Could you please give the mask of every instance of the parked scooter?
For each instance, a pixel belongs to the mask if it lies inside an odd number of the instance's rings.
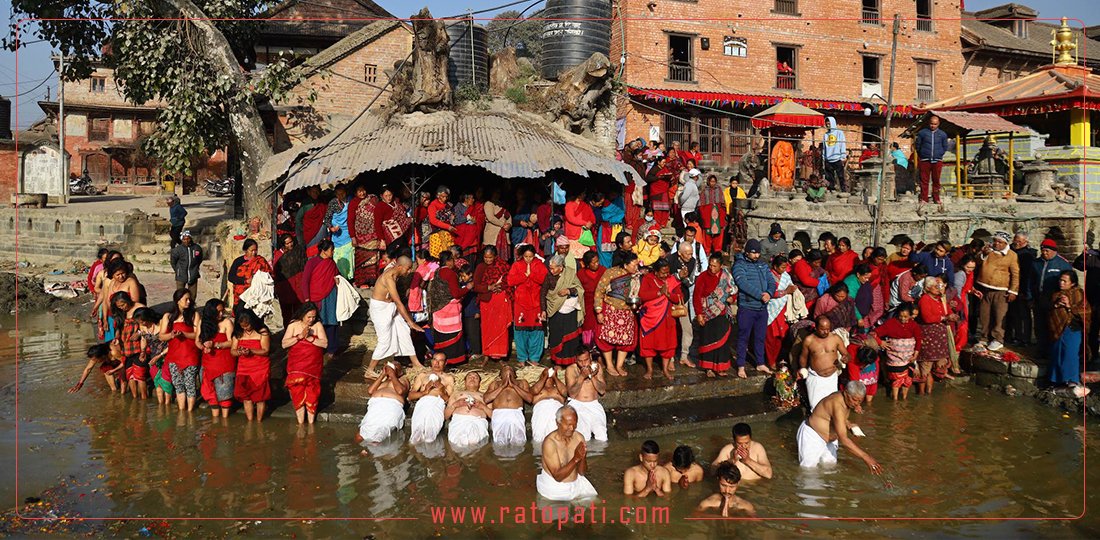
[[[69,180],[69,189],[71,195],[96,195],[100,192],[94,185],[91,178],[86,174],[79,177],[71,177]]]
[[[213,178],[207,180],[204,188],[209,196],[221,197],[234,195],[234,178]]]

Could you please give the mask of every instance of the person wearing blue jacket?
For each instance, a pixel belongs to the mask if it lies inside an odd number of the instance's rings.
[[[1059,255],[1056,241],[1050,238],[1045,238],[1040,244],[1040,256],[1033,261],[1032,281],[1030,283],[1034,309],[1035,333],[1041,350],[1047,350],[1053,345],[1048,324],[1051,309],[1052,295],[1060,289],[1059,280],[1062,272],[1072,270],[1072,265],[1068,260]]]
[[[746,244],[744,252],[737,255],[732,271],[733,278],[738,290],[738,311],[737,318],[738,330],[737,353],[738,378],[747,378],[745,367],[750,337],[752,339],[757,371],[767,374],[772,372],[766,365],[765,348],[765,337],[768,319],[766,306],[776,291],[776,283],[768,264],[761,259],[761,243],[755,239],[750,239]]]
[[[909,261],[915,264],[924,264],[928,269],[928,277],[937,277],[942,275],[949,280],[953,278],[954,274],[953,264],[950,258],[948,257],[951,247],[950,243],[946,241],[941,241],[936,243],[931,251],[927,252],[914,252],[910,254]]]
[[[837,128],[835,117],[826,117],[829,128],[824,136],[823,143],[824,175],[829,184],[830,189],[843,191],[847,191],[845,164],[847,156],[845,133]]]
[[[931,116],[928,127],[921,129],[916,136],[914,144],[918,163],[918,169],[920,180],[920,200],[923,204],[929,201],[929,181],[932,181],[932,197],[936,204],[941,204],[941,185],[940,180],[943,164],[942,160],[945,152],[954,147],[954,143],[945,132],[939,130],[940,120],[937,116]]]

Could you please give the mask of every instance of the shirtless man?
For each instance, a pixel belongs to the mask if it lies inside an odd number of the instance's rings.
[[[587,350],[583,350],[578,354],[576,362],[566,368],[566,385],[569,397],[568,404],[577,412],[578,418],[577,432],[581,434],[585,441],[592,439],[599,441],[607,441],[607,425],[606,412],[597,399],[606,392],[606,383],[604,373],[597,362],[593,361],[590,354]]]
[[[526,424],[523,409],[525,403],[532,403],[533,396],[528,383],[524,380],[517,380],[514,368],[507,364],[501,362],[498,380],[491,383],[485,395],[485,402],[492,406],[491,424],[494,444],[510,446],[523,446],[526,442]]]
[[[723,462],[716,471],[716,475],[719,485],[719,492],[708,497],[701,502],[696,510],[701,512],[720,508],[721,517],[729,517],[730,510],[742,512],[752,517],[755,517],[755,508],[752,504],[736,495],[736,491],[741,478],[739,470],[733,463]]]
[[[368,378],[376,375],[378,361],[396,356],[408,357],[416,369],[424,367],[416,357],[410,331],[424,332],[422,328],[414,322],[404,302],[401,301],[397,288],[396,280],[408,274],[413,268],[411,259],[407,256],[399,256],[392,267],[385,270],[375,283],[369,305],[370,322],[374,325],[377,337],[377,344],[364,376]]]
[[[712,465],[717,466],[724,462],[729,461],[734,463],[740,471],[742,480],[757,480],[763,478],[768,479],[772,478],[772,467],[762,444],[752,440],[751,427],[745,423],[738,423],[732,427],[733,442],[724,446]]]
[[[658,443],[652,440],[647,440],[642,445],[638,457],[640,463],[629,468],[624,472],[623,487],[623,495],[631,495],[643,498],[655,493],[658,497],[666,496],[671,490],[671,478],[667,469],[658,465],[660,451]]]
[[[586,445],[582,436],[576,432],[578,417],[577,413],[571,406],[563,406],[556,414],[557,429],[546,437],[542,445],[542,471],[536,478],[537,493],[544,498],[553,501],[570,501],[597,497],[596,490],[584,475],[587,469]]]
[[[392,432],[403,428],[405,417],[404,406],[406,397],[409,392],[409,385],[402,378],[404,371],[401,365],[394,362],[387,362],[382,373],[371,386],[368,391],[370,396],[366,412],[360,424],[356,442],[365,442],[375,444],[384,441]]]
[[[858,447],[846,432],[852,427],[848,419],[851,409],[856,407],[865,398],[866,390],[864,384],[858,381],[849,381],[843,390],[835,392],[821,400],[808,419],[801,424],[797,433],[800,466],[813,468],[823,464],[836,463],[838,447],[840,443],[865,462],[873,474],[880,474],[883,469],[871,456]]]
[[[549,367],[543,370],[531,391],[533,395],[532,401],[533,405],[531,421],[532,440],[536,447],[540,448],[547,435],[556,429],[556,411],[565,405],[566,386],[558,376],[559,368]]]
[[[682,489],[686,489],[691,484],[702,481],[704,476],[704,470],[695,460],[694,453],[691,447],[685,445],[681,445],[674,450],[671,461],[662,466],[669,472],[671,482],[678,484]]]
[[[446,356],[442,353],[436,353],[431,357],[431,370],[420,373],[413,382],[408,399],[416,402],[411,421],[410,443],[414,444],[434,442],[441,430],[444,423],[446,402],[454,391],[454,376],[443,371],[446,365]]]
[[[840,362],[846,363],[849,359],[847,351],[843,341],[839,336],[833,333],[831,321],[823,315],[816,319],[816,327],[814,333],[806,337],[802,344],[802,349],[799,359],[799,376],[806,380],[810,410],[812,411],[824,397],[837,391]]]
[[[445,412],[446,418],[450,419],[450,425],[448,429],[448,439],[453,446],[466,448],[479,446],[489,437],[488,430],[488,418],[492,412],[491,408],[486,403],[480,390],[481,378],[477,372],[471,372],[466,375],[464,382],[464,389],[456,392],[452,395]]]

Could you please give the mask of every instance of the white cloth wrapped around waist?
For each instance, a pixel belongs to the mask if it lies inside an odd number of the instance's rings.
[[[532,411],[531,423],[532,441],[536,446],[540,446],[548,435],[557,429],[556,414],[559,409],[563,407],[562,403],[554,399],[544,399],[534,404]]]
[[[451,444],[457,447],[470,447],[479,445],[487,441],[489,437],[488,428],[488,421],[486,418],[463,414],[453,414],[448,428],[448,439]]]
[[[377,443],[386,439],[393,431],[402,429],[405,419],[404,405],[398,400],[388,397],[373,397],[368,400],[367,410],[360,424],[359,433],[365,442],[372,443]]]
[[[525,418],[522,409],[513,409],[503,408],[492,410],[492,430],[493,442],[497,445],[524,446],[527,440]]]
[[[837,462],[838,441],[826,442],[805,420],[800,426],[797,432],[797,441],[799,456],[799,463],[801,467],[813,468],[823,464],[832,464]]]
[[[543,471],[536,478],[537,493],[544,498],[553,501],[571,501],[596,498],[598,494],[593,485],[582,475],[578,475],[574,481],[568,482],[559,482],[555,480],[547,472]]]
[[[810,410],[812,411],[820,401],[829,395],[838,391],[839,370],[835,371],[832,375],[825,377],[817,374],[813,369],[808,369],[809,376],[805,378],[807,388]]]
[[[403,317],[399,316],[396,304],[378,300],[372,298],[369,303],[369,318],[375,329],[377,340],[377,344],[372,354],[372,359],[377,360],[388,358],[392,356],[414,356],[415,352],[411,337],[411,329]]]
[[[585,441],[593,439],[600,441],[607,441],[607,421],[606,412],[598,400],[588,401],[581,401],[570,398],[567,403],[576,410],[578,418],[576,431],[582,435]]]
[[[411,432],[409,441],[411,444],[428,443],[435,441],[443,427],[445,419],[444,413],[446,405],[441,397],[433,395],[426,395],[417,400],[411,419]]]

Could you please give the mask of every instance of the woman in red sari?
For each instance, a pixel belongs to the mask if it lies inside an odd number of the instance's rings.
[[[167,342],[167,352],[164,365],[168,368],[173,384],[179,411],[193,411],[198,396],[199,360],[200,352],[195,343],[196,333],[194,324],[196,315],[189,289],[179,289],[173,295],[173,308],[162,317],[159,340]]]
[[[585,311],[584,320],[582,326],[582,342],[586,348],[594,346],[597,327],[597,320],[595,311],[594,299],[597,287],[606,270],[600,263],[597,252],[587,252],[582,259],[582,265],[577,274],[579,280],[584,290],[584,298],[583,302]]]
[[[720,376],[726,377],[730,368],[732,355],[728,347],[728,343],[732,328],[728,312],[737,289],[729,271],[723,267],[723,253],[717,252],[710,255],[707,269],[696,278],[693,300],[696,323],[701,327],[699,351],[699,367],[707,372],[708,377]]]
[[[643,304],[639,312],[640,354],[646,362],[646,371],[642,378],[652,379],[654,356],[660,356],[662,361],[662,371],[667,380],[672,380],[671,367],[676,358],[678,321],[672,314],[672,306],[683,302],[682,286],[676,276],[671,275],[668,263],[663,259],[659,259],[650,266],[650,271],[641,278],[638,298]]]
[[[200,377],[201,381],[201,394],[210,407],[213,417],[226,418],[231,407],[235,388],[236,363],[230,350],[231,344],[230,336],[233,332],[233,324],[225,313],[225,304],[219,299],[210,299],[205,305],[196,324],[200,330],[195,340],[196,346],[202,350]]]
[[[605,272],[597,285],[593,303],[598,325],[596,340],[597,345],[602,354],[608,374],[615,377],[622,377],[627,375],[624,365],[628,353],[634,351],[637,346],[637,321],[633,308],[637,300],[638,286],[637,274],[639,270],[640,261],[635,253],[627,252],[622,255],[618,265]]]
[[[818,288],[821,276],[825,275],[825,271],[822,267],[823,255],[821,251],[815,248],[809,250],[806,254],[792,265],[791,274],[794,284],[804,296],[807,309],[812,312],[814,304],[819,296]]]
[[[699,217],[699,222],[703,233],[699,238],[703,246],[705,253],[712,253],[722,251],[724,234],[727,224],[727,219],[725,199],[716,176],[712,174],[708,176],[705,187],[700,190],[699,206],[697,210]]]
[[[946,379],[954,350],[955,344],[950,337],[949,325],[959,320],[959,316],[952,312],[945,295],[945,284],[937,277],[927,277],[924,282],[923,293],[918,302],[918,321],[922,335],[920,354],[918,358],[919,376],[917,383],[918,394],[931,394],[935,379]]]
[[[661,227],[668,223],[671,209],[671,201],[670,196],[672,172],[666,165],[665,157],[659,157],[646,179],[649,192],[648,207],[652,208],[656,223]]]
[[[234,260],[227,274],[227,280],[233,284],[233,306],[237,307],[240,301],[240,296],[251,286],[252,280],[256,273],[262,271],[270,274],[272,270],[265,258],[257,254],[258,246],[256,241],[250,238],[244,241],[243,248],[243,255]]]
[[[481,239],[481,230],[478,218],[484,219],[484,210],[481,204],[477,202],[473,193],[466,193],[455,207],[454,212],[454,222],[456,233],[455,243],[461,250],[462,258],[469,263],[474,264]]]
[[[972,295],[981,300],[982,292],[974,288],[974,274],[976,267],[976,262],[972,255],[966,255],[960,259],[959,263],[954,267],[958,269],[953,277],[952,287],[954,294],[952,301],[955,305],[955,310],[960,316],[955,328],[955,342],[956,352],[960,352],[968,345],[969,335],[969,300]],[[953,369],[951,374],[959,374]]]
[[[234,392],[234,397],[243,403],[247,420],[252,421],[254,417],[258,421],[262,421],[266,408],[266,403],[271,394],[269,382],[270,374],[270,333],[263,321],[250,310],[244,309],[239,312],[234,329],[230,348],[232,355],[238,359]]]
[[[375,195],[366,193],[366,188],[359,187],[355,198],[349,203],[348,220],[348,228],[352,235],[355,247],[354,268],[354,283],[359,287],[372,286],[379,275],[379,262],[385,247],[378,233],[377,214],[376,210],[379,206],[379,198]]]
[[[324,352],[327,346],[326,333],[318,318],[318,307],[311,302],[305,302],[287,327],[280,345],[287,351],[286,384],[298,423],[314,423],[321,389],[321,379]]]
[[[478,296],[481,320],[482,344],[482,354],[490,358],[503,361],[508,357],[511,347],[509,333],[512,317],[512,306],[511,291],[505,282],[509,269],[509,264],[499,257],[497,247],[488,244],[482,250],[482,264],[478,265],[473,276],[473,290]]]
[[[429,252],[432,257],[438,257],[440,253],[447,250],[454,244],[456,230],[453,224],[454,217],[453,212],[453,205],[449,203],[450,189],[440,185],[436,192],[436,198],[427,206],[427,218],[430,225],[430,235],[428,240]]]

